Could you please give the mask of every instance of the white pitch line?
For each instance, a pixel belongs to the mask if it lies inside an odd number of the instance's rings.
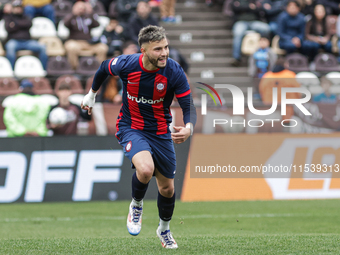
[[[0,218],[0,222],[41,222],[64,221],[79,221],[102,220],[126,220],[126,216],[116,216],[108,217],[102,216],[104,217],[78,217],[72,218],[68,217],[62,218],[47,217],[25,218]],[[217,218],[267,218],[290,217],[304,217],[313,215],[311,214],[302,214],[304,213],[296,214],[289,213],[285,214],[248,214],[226,215],[211,215],[207,214],[197,215],[190,215],[176,216],[176,218],[180,219],[207,219],[212,218],[210,219]],[[144,216],[143,219],[156,219],[159,217],[152,217]]]

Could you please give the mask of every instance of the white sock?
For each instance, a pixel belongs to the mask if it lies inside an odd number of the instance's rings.
[[[138,207],[142,207],[143,205],[143,200],[138,201],[133,198],[131,204],[132,202],[132,207],[135,207],[133,206]]]
[[[163,232],[170,229],[169,225],[170,223],[170,219],[169,221],[165,221],[161,219],[160,218],[160,223],[159,228],[161,232]]]

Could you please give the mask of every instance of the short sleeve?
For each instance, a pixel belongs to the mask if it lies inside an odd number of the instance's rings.
[[[119,76],[121,69],[122,65],[123,64],[121,63],[126,61],[122,61],[122,57],[121,56],[117,56],[119,57],[113,58],[110,61],[109,59],[108,65],[107,67],[110,75],[115,76]]]
[[[190,86],[188,82],[187,78],[183,70],[179,65],[175,65],[174,71],[172,76],[175,77],[173,82],[174,86],[174,91],[177,99],[178,98],[184,97],[190,94]]]

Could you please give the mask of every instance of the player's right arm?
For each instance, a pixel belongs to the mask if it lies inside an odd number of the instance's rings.
[[[81,108],[88,111],[89,116],[92,112],[92,108],[95,103],[95,99],[97,92],[99,89],[102,83],[104,82],[108,75],[118,75],[119,77],[121,67],[121,63],[125,61],[119,61],[122,56],[118,56],[118,57],[103,61],[101,65],[97,71],[94,77],[91,89],[88,93],[84,98],[81,104]]]

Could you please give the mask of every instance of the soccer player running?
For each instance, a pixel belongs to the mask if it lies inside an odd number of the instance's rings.
[[[138,41],[142,54],[122,55],[103,62],[95,75],[92,88],[84,98],[81,107],[91,114],[95,99],[96,93],[108,75],[117,75],[123,80],[123,101],[116,125],[117,129],[116,136],[126,155],[136,170],[132,177],[132,198],[127,219],[127,230],[132,235],[137,235],[141,232],[143,201],[150,179],[155,175],[158,188],[158,198],[157,203],[160,221],[156,232],[161,241],[163,247],[173,249],[179,248],[170,231],[169,223],[172,218],[175,202],[174,178],[176,170],[176,161],[173,143],[179,144],[187,140],[192,133],[197,118],[195,108],[193,104],[190,88],[184,72],[178,63],[168,58],[169,54],[168,42],[166,37],[164,28],[150,25],[141,29],[138,37]],[[172,120],[170,107],[175,94],[182,109],[185,126],[174,127],[175,133],[171,133],[169,127]]]

